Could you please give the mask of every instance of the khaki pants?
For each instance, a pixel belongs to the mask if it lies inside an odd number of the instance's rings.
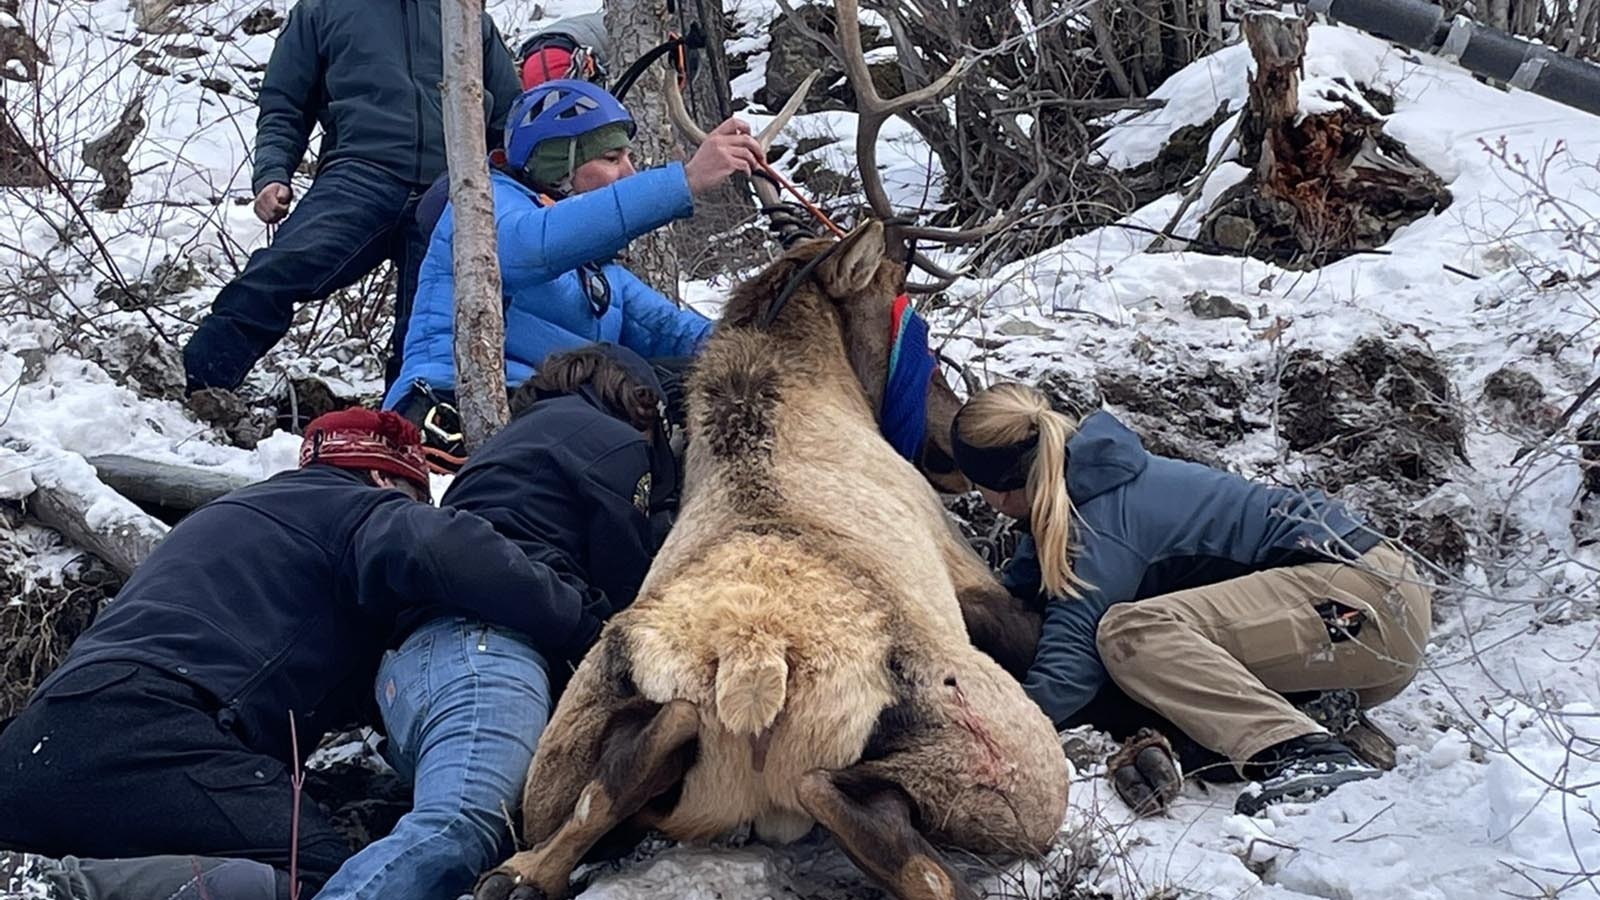
[[[1283,698],[1285,693],[1346,688],[1358,691],[1363,708],[1395,697],[1412,680],[1422,657],[1431,625],[1431,594],[1404,553],[1382,542],[1354,563],[1312,563],[1272,569],[1203,587],[1112,606],[1098,626],[1098,647],[1108,672],[1125,693],[1177,725],[1193,740],[1241,764],[1275,743],[1324,730]],[[1357,635],[1335,643],[1315,606],[1329,599],[1367,614]]]

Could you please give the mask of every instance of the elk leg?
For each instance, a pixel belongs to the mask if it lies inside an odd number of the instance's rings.
[[[599,760],[598,773],[580,792],[570,816],[549,838],[530,850],[519,853],[480,880],[474,894],[476,900],[558,900],[566,895],[572,871],[592,846],[679,781],[691,763],[694,743],[698,733],[698,710],[690,701],[676,700],[660,707],[648,721],[621,722],[608,734]]]
[[[801,806],[835,837],[847,855],[861,869],[889,889],[898,900],[978,900],[978,896],[913,824],[910,801],[896,785],[880,782],[857,785],[847,794],[831,772],[816,770],[804,775],[798,792]]]
[[[1042,628],[1042,613],[1014,597],[997,580],[980,557],[972,550],[953,523],[949,523],[941,542],[941,553],[953,583],[969,638],[973,645],[993,659],[1015,678],[1021,681],[1032,664]]]

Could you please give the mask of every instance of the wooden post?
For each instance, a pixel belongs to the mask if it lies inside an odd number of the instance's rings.
[[[489,182],[483,101],[483,0],[442,0],[441,21],[444,43],[443,121],[454,229],[453,264],[455,278],[454,347],[458,409],[468,450],[474,450],[509,419],[504,363],[505,328],[493,202]]]

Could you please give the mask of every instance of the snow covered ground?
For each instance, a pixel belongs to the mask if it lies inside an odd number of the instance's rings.
[[[1272,368],[1293,348],[1336,352],[1373,333],[1424,344],[1443,361],[1470,415],[1466,466],[1426,503],[1478,523],[1492,510],[1516,524],[1522,563],[1493,569],[1479,559],[1445,586],[1426,673],[1375,716],[1401,743],[1397,769],[1312,805],[1286,805],[1255,821],[1231,814],[1234,789],[1189,788],[1170,817],[1134,822],[1096,769],[1077,773],[1061,849],[1042,866],[968,870],[994,897],[1110,897],[1415,898],[1600,895],[1600,681],[1596,551],[1572,534],[1581,468],[1560,438],[1513,465],[1519,441],[1477,400],[1490,374],[1511,363],[1535,375],[1559,409],[1595,376],[1600,345],[1600,273],[1600,121],[1525,93],[1504,94],[1433,58],[1414,54],[1344,28],[1313,27],[1301,97],[1307,111],[1359,81],[1395,96],[1385,128],[1446,181],[1456,200],[1446,211],[1403,228],[1380,254],[1355,256],[1313,272],[1289,272],[1262,262],[1184,252],[1147,254],[1148,234],[1105,227],[957,289],[980,316],[941,312],[934,327],[949,352],[992,376],[1035,377],[1049,369],[1085,378],[1104,367],[1158,373],[1179,360],[1210,360],[1227,369]],[[24,6],[24,25],[52,56],[33,100],[8,104],[27,134],[47,134],[56,168],[74,183],[98,178],[78,158],[82,141],[104,131],[138,92],[148,125],[133,149],[134,193],[124,213],[86,212],[104,246],[90,240],[52,190],[6,189],[0,217],[0,498],[23,498],[45,476],[95,485],[80,457],[113,451],[200,464],[257,479],[293,465],[298,438],[276,433],[251,452],[236,448],[174,401],[144,398],[90,359],[127,327],[150,330],[146,315],[95,296],[114,264],[127,282],[146,280],[163,259],[197,264],[201,275],[174,303],[148,311],[165,331],[181,337],[243,254],[268,238],[246,205],[251,127],[248,80],[271,51],[271,34],[247,35],[239,26],[258,4],[234,0],[181,8],[191,31],[129,42],[137,33],[122,0]],[[627,864],[595,871],[583,898],[875,897],[841,854],[816,840],[793,847],[659,848]],[[1100,146],[1110,164],[1131,167],[1152,157],[1175,128],[1206,121],[1224,100],[1237,112],[1245,97],[1248,53],[1236,46],[1194,64],[1158,90],[1166,108],[1122,119]],[[378,373],[358,334],[303,324],[251,384],[264,394],[283,373],[313,373],[374,392]],[[908,130],[884,132],[897,148],[883,157],[899,194],[920,202],[930,156]],[[753,29],[737,41],[752,63],[737,92],[748,97],[761,82],[768,4],[743,0],[737,17]],[[1229,462],[1244,472],[1281,474],[1282,445],[1270,431],[1226,450]],[[1198,320],[1183,299],[1200,290],[1233,298],[1253,319]],[[489,4],[513,43],[535,23],[531,1]],[[1191,233],[1205,204],[1244,172],[1224,161],[1176,232]],[[1159,229],[1178,206],[1176,193],[1135,212],[1125,221]],[[803,116],[796,129],[852,134],[848,115]],[[594,7],[588,0],[545,3],[547,18]],[[697,304],[714,308],[719,289],[689,285]],[[36,577],[49,578],[60,552],[35,557]],[[814,152],[848,164],[848,139]],[[105,522],[130,507],[106,490]],[[158,77],[134,64],[139,54],[173,74]],[[63,289],[40,289],[45,262]],[[50,538],[30,528],[25,537],[48,549]],[[1214,149],[1233,124],[1217,127]]]

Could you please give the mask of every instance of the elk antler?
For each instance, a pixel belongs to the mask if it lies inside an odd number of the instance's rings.
[[[866,59],[859,22],[859,0],[839,0],[836,4],[838,43],[830,47],[838,56],[857,101],[858,122],[856,140],[856,155],[863,189],[872,211],[888,223],[897,218],[877,167],[877,140],[882,127],[892,116],[919,105],[937,101],[964,72],[971,62],[967,57],[959,58],[940,76],[923,87],[887,99],[879,94]],[[982,240],[1004,224],[1000,219],[981,226],[963,229],[943,229],[895,224],[892,232],[904,246],[921,239],[944,244],[965,244]],[[909,261],[937,280],[932,284],[909,284],[907,289],[915,293],[931,293],[946,288],[961,276],[934,263],[920,252],[911,252]]]
[[[782,245],[787,246],[800,237],[809,236],[809,231],[802,222],[791,217],[781,217],[775,214],[784,208],[777,185],[758,172],[753,174],[752,183],[763,210],[772,220]],[[687,140],[697,146],[707,138],[706,132],[694,122],[687,109],[679,87],[676,73],[667,72],[665,86],[665,98],[669,117]],[[812,84],[820,75],[820,70],[813,70],[796,90],[772,121],[755,136],[763,151],[768,151],[773,141],[797,112]]]

